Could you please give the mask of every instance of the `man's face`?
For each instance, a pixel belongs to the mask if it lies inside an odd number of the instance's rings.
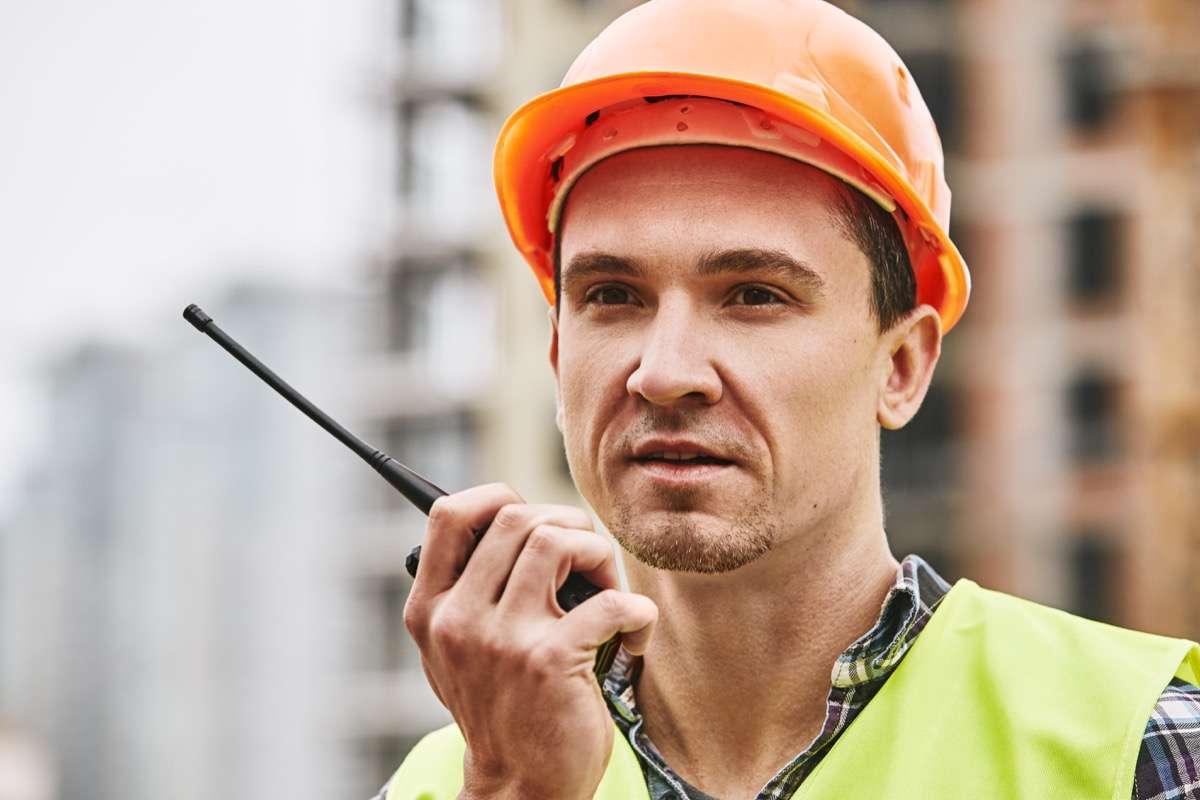
[[[559,388],[560,420],[571,472],[579,490],[625,549],[653,568],[708,573],[731,571],[793,541],[819,536],[826,520],[835,519],[878,479],[877,404],[886,355],[869,308],[870,266],[865,254],[842,234],[830,215],[837,181],[815,168],[775,155],[740,148],[696,146],[641,149],[618,154],[589,170],[571,191],[561,232],[562,293],[550,352]],[[698,452],[711,456],[693,462],[673,460]]]

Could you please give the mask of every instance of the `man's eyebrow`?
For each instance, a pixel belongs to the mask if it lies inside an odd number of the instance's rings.
[[[585,252],[573,256],[563,269],[561,275],[562,293],[570,293],[571,287],[589,277],[597,275],[623,275],[633,277],[641,277],[643,272],[636,262],[627,258],[603,252]]]
[[[820,292],[824,289],[825,282],[818,272],[805,262],[796,259],[782,251],[752,248],[741,248],[709,252],[702,256],[699,262],[697,272],[704,277],[723,273],[762,272],[772,273],[783,279],[799,283],[811,291]]]
[[[712,276],[724,273],[764,272],[801,285],[812,292],[823,292],[825,281],[812,267],[782,251],[756,248],[737,248],[704,253],[697,264],[697,275]],[[562,293],[568,293],[575,284],[595,275],[623,275],[631,277],[641,277],[645,274],[636,260],[603,252],[593,251],[578,254],[572,257],[561,273]]]

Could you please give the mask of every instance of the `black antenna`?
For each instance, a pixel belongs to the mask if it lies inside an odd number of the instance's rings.
[[[183,317],[198,330],[208,336],[309,418],[353,451],[426,515],[436,499],[447,493],[423,477],[380,450],[371,446],[340,425],[261,362],[227,334],[196,304],[190,304],[183,310]],[[567,612],[597,593],[601,590],[573,571],[555,594],[559,605]],[[617,652],[619,633],[598,649],[595,668],[596,679],[602,683]],[[409,575],[416,578],[421,548],[418,544],[407,556],[405,564]],[[483,534],[482,529],[476,534],[477,538]]]
[[[206,334],[303,413],[362,458],[424,513],[428,514],[431,506],[437,498],[446,494],[443,490],[381,451],[367,444],[331,418],[246,350],[213,322],[212,318],[196,305],[191,303],[183,312],[183,316],[200,331]]]

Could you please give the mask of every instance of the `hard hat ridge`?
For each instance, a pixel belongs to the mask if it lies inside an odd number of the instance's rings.
[[[852,159],[843,152],[809,131],[751,106],[719,99],[681,95],[672,95],[626,100],[588,115],[584,131],[570,133],[571,144],[551,165],[550,178],[555,185],[553,197],[547,213],[547,228],[554,234],[567,196],[574,184],[588,169],[608,157],[631,149],[669,145],[720,145],[741,147],[777,154],[815,166],[841,179],[865,194],[889,212],[896,211],[896,201]]]

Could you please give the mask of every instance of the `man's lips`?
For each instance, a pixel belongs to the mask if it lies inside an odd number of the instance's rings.
[[[718,449],[693,440],[658,438],[643,441],[634,447],[630,457],[633,461],[646,464],[663,464],[680,468],[707,465],[729,465],[735,462]]]
[[[737,463],[724,450],[692,439],[657,437],[641,441],[633,450],[629,460],[637,473],[657,483],[671,485],[692,484],[710,480],[729,472]]]
[[[634,459],[629,462],[633,472],[653,483],[668,486],[693,486],[707,483],[732,474],[735,468],[732,461],[713,459],[673,460],[649,458]]]

